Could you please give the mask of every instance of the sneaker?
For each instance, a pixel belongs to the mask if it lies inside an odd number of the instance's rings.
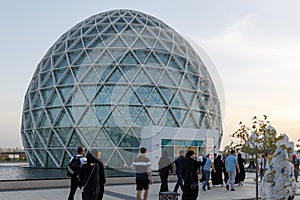
[[[211,190],[211,187],[208,187],[208,190]]]
[[[229,190],[229,185],[226,185],[226,189]]]
[[[204,191],[206,191],[206,189],[204,188],[201,189]]]
[[[232,187],[231,191],[235,191],[234,187],[233,189]]]

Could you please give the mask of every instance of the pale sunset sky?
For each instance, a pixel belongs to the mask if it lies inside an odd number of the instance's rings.
[[[286,133],[292,141],[296,142],[300,137],[300,77],[300,1],[294,0],[285,1],[281,0],[234,0],[218,1],[192,0],[188,1],[176,0],[154,0],[150,1],[130,0],[116,0],[112,1],[88,0],[84,1],[74,0],[51,0],[41,1],[35,0],[21,1],[11,0],[9,1],[1,1],[0,14],[1,31],[0,36],[0,56],[1,60],[0,87],[1,94],[0,115],[0,147],[22,147],[20,132],[21,117],[24,97],[28,86],[37,65],[47,51],[62,34],[81,21],[95,14],[114,9],[132,9],[141,11],[158,18],[182,34],[193,40],[204,49],[215,65],[223,84],[225,99],[225,111],[223,125],[224,136],[221,147],[227,145],[230,141],[229,135],[237,130],[239,121],[243,121],[247,125],[251,126],[251,119],[255,116],[261,117],[267,115],[273,127],[275,127],[278,133]]]

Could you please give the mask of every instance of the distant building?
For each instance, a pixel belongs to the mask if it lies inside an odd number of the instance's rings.
[[[83,146],[89,149],[95,149],[102,152],[102,158],[108,167],[115,168],[129,168],[139,151],[140,146],[147,146],[155,170],[162,150],[167,150],[172,159],[178,155],[181,149],[193,149],[197,154],[218,151],[223,133],[219,98],[211,77],[207,69],[210,65],[205,65],[200,55],[193,48],[190,43],[168,25],[156,18],[138,11],[128,10],[112,10],[89,17],[76,25],[61,36],[48,51],[38,65],[25,95],[22,119],[21,135],[27,157],[31,166],[54,167],[64,167],[75,153],[78,146]]]

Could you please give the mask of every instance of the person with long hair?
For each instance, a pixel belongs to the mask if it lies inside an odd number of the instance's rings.
[[[225,167],[223,161],[221,159],[221,155],[218,155],[215,159],[213,164],[214,164],[215,171],[213,171],[211,172],[212,178],[212,184],[213,186],[218,185],[223,185],[223,179],[222,174]]]

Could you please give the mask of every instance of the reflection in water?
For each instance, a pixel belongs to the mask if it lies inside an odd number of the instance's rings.
[[[50,179],[65,178],[69,178],[66,174],[66,170],[63,168],[34,168],[28,167],[28,164],[24,164],[16,163],[8,164],[0,163],[0,181],[7,180],[15,180],[36,179]],[[106,177],[135,176],[135,174],[131,171],[119,171],[111,169],[106,169],[105,172]]]

